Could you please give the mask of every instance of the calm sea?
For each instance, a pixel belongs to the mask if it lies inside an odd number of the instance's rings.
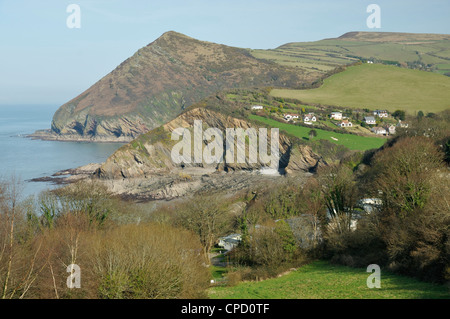
[[[22,196],[26,197],[37,194],[43,190],[56,187],[50,183],[40,182],[26,182],[30,179],[49,176],[61,170],[77,167],[91,163],[101,163],[118,148],[123,144],[116,143],[97,143],[75,142],[62,142],[34,140],[24,137],[38,130],[50,128],[52,117],[58,106],[41,106],[25,105],[23,106],[0,106],[0,178],[8,178],[13,176],[22,181]]]

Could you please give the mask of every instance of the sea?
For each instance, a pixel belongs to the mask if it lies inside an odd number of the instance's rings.
[[[50,182],[30,182],[31,179],[50,176],[59,171],[74,168],[92,163],[102,163],[117,149],[124,144],[118,143],[63,142],[55,141],[34,140],[25,136],[38,130],[50,128],[53,115],[59,106],[53,105],[0,105],[0,180],[7,180],[14,177],[19,183],[20,194],[22,199],[32,196],[37,197],[39,193],[45,190],[60,187]]]

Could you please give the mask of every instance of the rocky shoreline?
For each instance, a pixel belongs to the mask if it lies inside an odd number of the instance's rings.
[[[92,163],[77,168],[73,168],[59,171],[50,176],[35,178],[28,180],[28,182],[48,182],[52,183],[56,185],[63,185],[73,183],[92,177],[95,172],[101,165],[97,163]]]
[[[116,138],[117,137],[106,136],[84,137],[80,135],[62,135],[53,133],[49,128],[44,130],[38,130],[31,134],[26,135],[25,137],[30,138],[34,140],[57,141],[66,142],[84,142],[107,143],[119,143],[123,144],[131,142],[134,139],[131,137],[127,137],[123,136]]]
[[[195,194],[201,194],[226,193],[230,195],[246,189],[255,191],[262,187],[267,187],[274,186],[286,180],[286,178],[292,178],[305,180],[312,174],[304,172],[293,175],[265,174],[259,170],[249,171],[245,171],[241,170],[228,172],[215,170],[210,168],[190,168],[177,170],[167,174],[154,175],[150,178],[112,179],[104,179],[96,177],[96,173],[102,164],[92,163],[87,165],[72,169],[62,170],[50,176],[32,179],[31,182],[50,182],[61,186],[66,185],[84,180],[94,180],[105,185],[112,195],[118,196],[127,200],[133,200],[138,202],[167,201],[184,198],[188,197]]]

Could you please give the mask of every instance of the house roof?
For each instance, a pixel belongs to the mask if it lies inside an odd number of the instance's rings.
[[[367,116],[369,117],[365,117],[363,118],[367,121],[375,121],[375,118],[372,116]]]

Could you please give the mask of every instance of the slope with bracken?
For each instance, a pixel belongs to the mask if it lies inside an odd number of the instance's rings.
[[[293,68],[285,67],[269,61],[253,57],[248,50],[197,40],[176,32],[170,31],[140,50],[87,90],[58,109],[53,118],[50,138],[64,140],[129,141],[137,136],[173,119],[187,107],[217,91],[228,88],[263,86],[286,87],[301,87],[307,82],[313,80],[314,76]]]

